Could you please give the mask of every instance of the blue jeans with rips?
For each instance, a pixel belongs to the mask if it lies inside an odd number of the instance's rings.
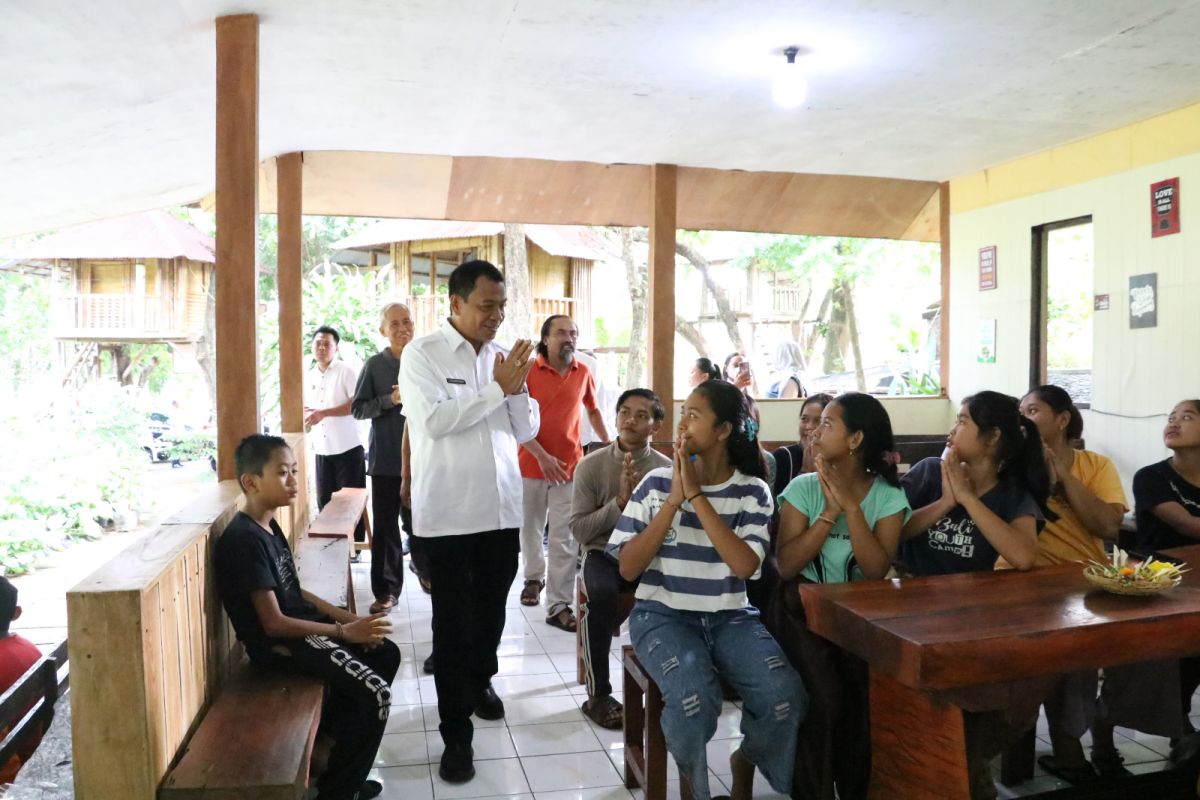
[[[638,600],[630,618],[630,635],[639,660],[661,691],[664,706],[662,724],[666,743],[681,772],[688,777],[696,800],[710,800],[706,745],[716,731],[723,695],[717,677],[718,673],[736,690],[743,702],[741,722],[743,754],[753,762],[776,791],[787,795],[791,790],[797,733],[808,707],[808,697],[801,680],[774,639],[760,621],[755,609],[713,612],[679,611],[654,601]]]

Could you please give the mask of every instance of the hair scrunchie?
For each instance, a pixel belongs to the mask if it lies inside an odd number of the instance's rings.
[[[756,440],[757,433],[759,429],[759,424],[751,418],[747,417],[744,422],[743,428],[747,439],[752,442]]]

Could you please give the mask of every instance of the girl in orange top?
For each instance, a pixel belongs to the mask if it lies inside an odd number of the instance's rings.
[[[1117,470],[1109,458],[1090,451],[1074,449],[1071,444],[1082,436],[1083,418],[1066,391],[1056,385],[1043,385],[1031,390],[1020,402],[1020,412],[1038,427],[1053,488],[1047,505],[1059,518],[1047,522],[1038,539],[1035,566],[1091,561],[1106,562],[1105,544],[1115,542],[1127,504]],[[1087,783],[1101,776],[1128,774],[1112,741],[1112,722],[1097,713],[1097,673],[1093,670],[1064,676],[1045,703],[1053,754],[1038,758],[1043,769],[1072,783]],[[1091,726],[1093,733],[1092,762],[1086,760],[1079,737]]]

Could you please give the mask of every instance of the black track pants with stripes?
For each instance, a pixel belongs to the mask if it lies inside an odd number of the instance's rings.
[[[320,728],[335,741],[325,771],[318,780],[319,800],[353,800],[373,765],[385,728],[391,703],[391,685],[399,667],[401,655],[395,643],[386,639],[378,646],[368,650],[359,645],[337,642],[325,636],[310,636],[285,642],[291,656],[274,655],[271,664],[278,667],[322,679],[327,687]]]

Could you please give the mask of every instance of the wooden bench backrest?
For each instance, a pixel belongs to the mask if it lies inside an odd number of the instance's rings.
[[[67,595],[71,672],[72,739],[75,797],[79,800],[150,800],[197,721],[231,669],[243,655],[218,598],[210,565],[215,543],[243,502],[237,482],[226,481],[204,488],[192,502],[70,590]],[[292,542],[308,521],[303,435],[286,435],[301,465],[301,491],[294,506],[279,515],[280,524]]]

